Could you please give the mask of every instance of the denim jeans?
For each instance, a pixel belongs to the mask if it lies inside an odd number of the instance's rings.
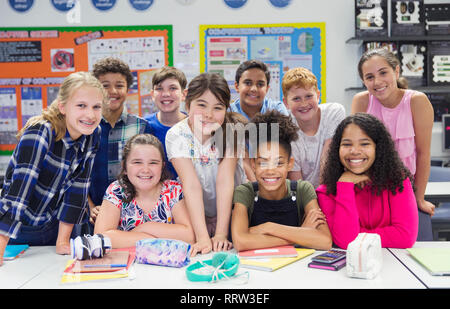
[[[31,246],[54,246],[56,243],[58,232],[59,222],[56,218],[49,222],[40,226],[28,226],[22,225],[19,231],[18,235],[16,239],[10,238],[8,243],[9,245],[16,244],[27,244]]]

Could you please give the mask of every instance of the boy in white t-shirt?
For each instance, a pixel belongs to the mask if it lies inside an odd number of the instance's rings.
[[[293,169],[289,172],[288,179],[295,180],[301,179],[309,181],[316,188],[320,183],[320,175],[322,166],[332,137],[338,124],[345,118],[345,109],[340,103],[325,103],[319,104],[320,97],[320,93],[315,75],[310,71],[304,68],[295,68],[288,71],[284,76],[282,81],[283,101],[290,111],[294,122],[296,122],[299,128],[299,139],[291,143],[293,156],[295,160]]]

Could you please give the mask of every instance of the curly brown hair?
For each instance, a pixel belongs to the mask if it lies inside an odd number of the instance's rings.
[[[134,79],[129,67],[126,63],[121,60],[117,58],[109,57],[101,59],[94,64],[92,74],[97,78],[108,73],[118,73],[124,76],[126,80],[127,84],[127,90],[131,87]]]
[[[257,148],[265,142],[263,137],[270,138],[270,142],[278,141],[278,142],[288,154],[289,159],[292,153],[291,142],[298,139],[298,126],[293,122],[291,118],[275,110],[271,110],[263,114],[258,113],[251,119],[251,123],[256,124],[257,136],[249,139],[251,155],[251,157],[256,157]],[[261,125],[266,124],[268,125]]]
[[[121,170],[118,176],[118,180],[120,185],[123,189],[125,197],[124,202],[128,203],[132,201],[136,196],[136,191],[133,184],[130,181],[127,175],[126,170],[126,163],[129,155],[134,145],[151,145],[157,148],[160,151],[163,167],[160,181],[161,183],[170,178],[170,173],[168,169],[164,160],[165,156],[164,153],[164,149],[162,144],[157,137],[151,134],[143,133],[145,134],[137,134],[130,138],[125,145],[123,150],[122,165]]]
[[[375,194],[380,195],[382,191],[387,190],[396,195],[397,189],[401,192],[403,191],[403,180],[408,177],[412,181],[412,176],[401,160],[396,150],[392,137],[382,122],[372,115],[365,113],[357,113],[347,117],[339,124],[331,141],[327,157],[322,174],[322,183],[326,185],[328,194],[336,195],[336,189],[338,180],[344,171],[344,167],[340,159],[339,152],[342,136],[345,129],[350,124],[355,124],[371,138],[376,145],[375,152],[375,159],[368,171],[368,175],[372,182],[372,188]]]

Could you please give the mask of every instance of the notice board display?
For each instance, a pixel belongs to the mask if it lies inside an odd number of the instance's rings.
[[[200,72],[215,72],[223,75],[230,85],[233,100],[238,97],[234,86],[235,80],[235,72],[241,62],[251,59],[259,59],[268,65],[271,73],[270,87],[267,96],[275,100],[282,100],[281,82],[285,72],[294,67],[304,67],[312,71],[317,78],[319,89],[321,93],[321,102],[326,102],[325,63],[326,58],[325,43],[325,22],[317,23],[275,24],[227,25],[200,25]]]
[[[47,107],[53,101],[64,78],[71,73],[77,71],[90,71],[97,60],[109,56],[120,58],[129,65],[135,78],[134,82],[130,89],[127,100],[127,107],[130,112],[141,115],[153,112],[155,108],[149,95],[151,88],[151,78],[155,69],[168,65],[173,66],[173,52],[172,25],[152,26],[116,26],[94,27],[61,27],[29,28],[0,28],[0,154],[10,154],[14,148],[17,141],[15,135],[30,117],[41,114],[43,108]]]

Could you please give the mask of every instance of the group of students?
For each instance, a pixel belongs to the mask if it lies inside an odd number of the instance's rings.
[[[322,103],[316,77],[307,69],[295,68],[285,72],[282,82],[283,102],[273,101],[266,97],[269,88],[270,74],[265,64],[257,60],[244,61],[236,71],[235,87],[240,97],[232,105],[229,85],[221,75],[212,73],[198,74],[188,85],[184,73],[173,67],[163,67],[153,74],[151,95],[158,111],[145,118],[127,113],[125,101],[133,77],[127,65],[118,59],[105,58],[95,64],[92,72],[71,73],[61,85],[57,98],[42,114],[31,119],[18,134],[19,140],[6,171],[0,202],[0,264],[6,244],[55,245],[57,254],[70,254],[69,238],[85,233],[101,234],[109,237],[113,248],[132,247],[139,239],[154,238],[178,239],[192,244],[192,255],[234,248],[239,251],[288,244],[324,250],[337,246],[344,249],[361,232],[379,233],[383,247],[408,248],[415,243],[418,232],[418,211],[433,215],[434,205],[423,199],[430,166],[430,146],[433,111],[431,104],[423,93],[406,89],[401,82],[399,61],[384,48],[365,52],[358,66],[360,76],[367,90],[354,96],[351,115],[346,117],[343,105],[336,103]],[[245,138],[239,142],[243,130]]]

